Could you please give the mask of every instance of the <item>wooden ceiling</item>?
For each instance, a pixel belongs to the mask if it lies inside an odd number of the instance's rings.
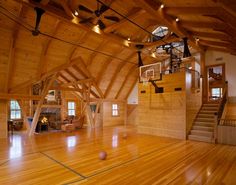
[[[57,81],[65,88],[75,88],[80,89],[79,83],[86,79],[93,84],[92,89],[94,97],[126,99],[131,91],[137,80],[138,75],[137,58],[137,49],[134,45],[141,44],[145,46],[142,53],[142,57],[145,64],[153,63],[168,58],[168,56],[156,55],[152,54],[156,47],[172,41],[180,41],[184,37],[189,37],[189,43],[193,49],[200,51],[207,49],[213,49],[232,53],[236,53],[235,42],[236,9],[233,0],[229,1],[213,0],[181,0],[177,1],[167,0],[158,1],[148,0],[105,0],[101,1],[114,10],[107,9],[99,18],[95,15],[84,11],[80,11],[78,7],[82,5],[94,11],[102,4],[94,0],[63,0],[59,1],[53,0],[44,0],[40,1],[26,0],[5,0],[0,2],[0,79],[1,81],[0,92],[9,93],[16,93],[21,89],[47,77],[54,73],[58,73]],[[169,34],[161,41],[152,42],[152,43],[147,42],[151,32],[160,25],[166,26],[173,32],[179,36],[178,38]],[[35,21],[35,14],[34,7],[38,6],[47,12],[42,16],[39,30],[42,34],[33,37],[30,31],[34,29]],[[96,30],[96,24],[99,19],[103,21],[106,27],[102,30]],[[108,20],[104,18],[106,16],[115,16],[119,18],[119,22]],[[92,17],[88,23],[80,23],[80,21]],[[179,18],[179,22],[175,22],[176,18]],[[165,8],[160,8],[162,3]],[[75,15],[75,11],[78,11],[78,15]],[[118,11],[118,14],[112,10]]]

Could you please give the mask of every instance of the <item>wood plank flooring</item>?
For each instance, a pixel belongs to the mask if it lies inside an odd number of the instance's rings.
[[[0,184],[9,185],[21,185],[38,184],[42,185],[67,184],[73,185],[82,184],[91,184],[95,185],[100,184],[118,185],[165,184],[174,184],[178,185],[191,184],[210,184],[214,185],[219,184],[236,185],[236,146],[217,145],[200,142],[186,141],[147,135],[137,134],[135,127],[107,127],[102,129],[92,130],[84,129],[69,133],[57,132],[59,133],[43,133],[30,138],[23,134],[16,134],[8,140],[0,140]],[[103,161],[98,159],[98,152],[104,149],[108,155],[107,159]],[[125,139],[122,137],[125,132],[129,136]]]

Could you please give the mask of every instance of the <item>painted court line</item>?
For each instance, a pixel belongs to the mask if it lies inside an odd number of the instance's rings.
[[[40,152],[40,153],[48,158],[62,166],[72,172],[84,179],[87,178],[87,177],[81,174],[67,166],[60,162],[48,155],[42,152]]]
[[[81,180],[71,182],[64,185],[69,185],[74,183],[83,181],[88,179],[89,178],[90,178],[103,173],[113,169],[132,162],[142,158],[156,152],[166,148],[168,147],[176,144],[180,142],[176,142],[171,144],[170,144],[161,148],[159,148],[144,154],[130,160],[128,160],[119,164],[113,166],[109,168],[107,168],[98,172],[95,173],[88,176],[84,176],[85,178],[83,179],[79,179]]]

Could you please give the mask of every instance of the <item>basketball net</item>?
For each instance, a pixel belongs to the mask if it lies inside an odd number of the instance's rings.
[[[143,86],[147,86],[149,81],[149,78],[147,77],[141,77],[141,78],[143,85]]]

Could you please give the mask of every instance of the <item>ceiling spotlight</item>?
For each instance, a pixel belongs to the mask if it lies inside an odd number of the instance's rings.
[[[79,15],[77,10],[75,10],[74,15],[77,16]]]
[[[129,41],[130,41],[130,38],[126,39]]]
[[[165,7],[164,4],[161,4],[160,8],[163,9]]]
[[[178,22],[180,21],[179,18],[176,18],[175,21]]]

